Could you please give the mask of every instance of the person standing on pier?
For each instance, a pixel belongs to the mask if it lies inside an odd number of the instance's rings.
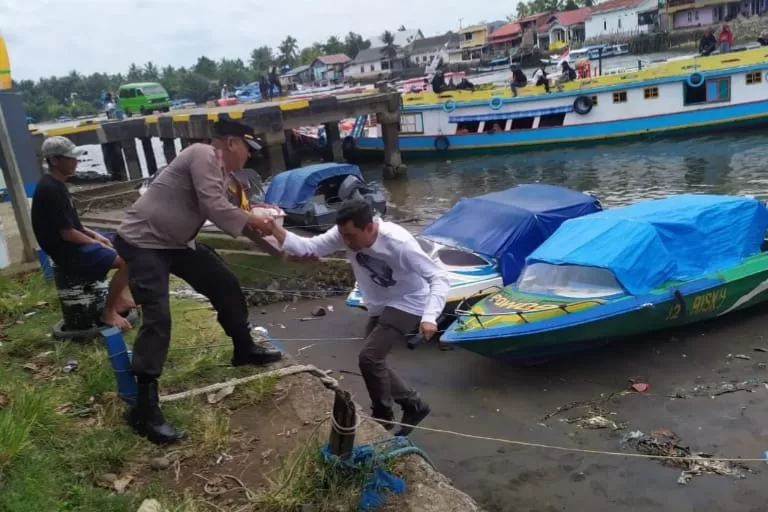
[[[218,314],[218,320],[234,345],[232,365],[262,365],[278,361],[283,357],[280,352],[255,344],[251,336],[247,304],[237,278],[213,249],[194,241],[205,220],[209,219],[219,228],[233,237],[244,234],[273,256],[282,256],[281,252],[263,239],[260,233],[271,226],[267,218],[255,215],[230,202],[227,196],[226,185],[231,172],[241,169],[247,160],[251,149],[257,148],[251,127],[232,120],[222,120],[217,123],[214,137],[211,144],[196,143],[183,150],[156,178],[141,197],[129,208],[114,243],[118,252],[127,264],[130,289],[137,303],[142,306],[143,322],[133,348],[132,368],[137,380],[138,390],[137,401],[129,412],[128,421],[136,432],[157,444],[173,443],[185,438],[186,434],[175,429],[165,420],[159,407],[158,380],[163,370],[170,343],[171,323],[169,296],[169,278],[172,273],[189,283],[195,290],[208,298]]]
[[[310,238],[301,237],[287,231],[272,219],[270,231],[286,253],[301,257],[320,257],[345,250],[367,305],[370,317],[366,329],[366,338],[359,355],[359,366],[372,402],[372,416],[382,421],[384,428],[391,429],[394,416],[393,402],[401,406],[403,415],[400,423],[404,425],[397,435],[407,436],[430,412],[430,406],[390,368],[386,358],[396,343],[405,344],[409,335],[418,329],[425,341],[430,341],[437,333],[437,319],[443,310],[450,285],[446,274],[421,248],[417,240],[404,228],[375,216],[372,206],[362,198],[343,202],[337,214],[336,226],[323,234]]]
[[[123,329],[129,329],[132,325],[119,313],[126,313],[136,306],[127,294],[128,278],[125,263],[118,255],[109,239],[102,234],[83,226],[65,182],[75,174],[79,157],[86,153],[66,137],[54,136],[46,139],[41,147],[42,155],[48,167],[48,171],[37,184],[31,207],[31,218],[34,233],[40,247],[53,261],[55,265],[66,272],[92,280],[104,280],[111,269],[117,269],[110,282],[107,298],[101,319],[105,324]]]

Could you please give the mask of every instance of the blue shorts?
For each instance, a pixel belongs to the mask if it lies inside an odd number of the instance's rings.
[[[69,272],[75,273],[87,279],[98,280],[103,280],[114,266],[115,261],[118,256],[117,252],[113,249],[105,247],[100,244],[95,243],[80,246],[77,253],[70,258],[61,268]],[[114,234],[93,230],[111,241],[114,241]]]

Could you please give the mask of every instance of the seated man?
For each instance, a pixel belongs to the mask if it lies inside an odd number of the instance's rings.
[[[514,97],[517,97],[518,95],[517,89],[526,86],[528,82],[527,76],[525,74],[520,68],[519,64],[513,62],[510,67],[511,68],[512,76],[510,83],[510,86]]]
[[[104,236],[82,225],[65,182],[75,173],[78,158],[85,152],[68,139],[59,135],[45,140],[42,146],[42,153],[49,170],[38,183],[34,196],[31,211],[33,229],[40,248],[50,256],[56,266],[67,272],[79,275],[86,279],[103,280],[110,269],[118,269],[111,281],[104,311],[101,318],[105,324],[127,330],[131,325],[121,314],[135,307],[127,291],[128,279],[125,264],[113,248],[111,242]]]

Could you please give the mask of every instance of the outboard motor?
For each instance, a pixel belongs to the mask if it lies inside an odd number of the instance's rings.
[[[338,192],[338,197],[343,201],[353,199],[366,199],[363,194],[367,192],[366,185],[358,176],[350,175],[345,178],[339,187]]]

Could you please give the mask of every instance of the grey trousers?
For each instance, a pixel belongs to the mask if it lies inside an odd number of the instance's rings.
[[[386,307],[380,316],[370,318],[366,327],[366,338],[362,349],[359,354],[359,366],[373,405],[374,413],[380,412],[385,413],[391,409],[394,402],[402,406],[418,398],[417,393],[402,380],[387,363],[387,357],[392,348],[396,343],[405,344],[407,340],[407,335],[415,330],[420,325],[420,317],[405,312],[391,307]]]

